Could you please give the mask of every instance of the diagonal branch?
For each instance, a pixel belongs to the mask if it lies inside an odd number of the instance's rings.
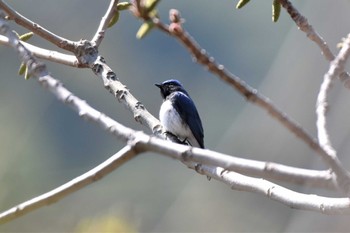
[[[99,27],[94,37],[92,42],[84,40],[77,42],[69,41],[58,36],[49,37],[51,34],[55,35],[44,28],[39,27],[37,23],[33,22],[21,15],[10,7],[2,0],[0,0],[0,9],[2,8],[10,18],[14,19],[18,24],[46,39],[55,44],[59,47],[63,44],[69,46],[64,48],[74,53],[77,59],[72,60],[72,57],[67,57],[68,65],[73,65],[79,67],[90,67],[97,76],[100,77],[104,84],[104,87],[112,94],[113,94],[118,101],[124,104],[129,111],[133,113],[135,120],[152,130],[153,133],[157,135],[165,136],[173,141],[177,141],[177,139],[165,134],[164,130],[157,119],[151,114],[147,110],[142,103],[133,96],[124,84],[119,81],[115,73],[108,66],[104,58],[98,55],[97,46],[103,38],[99,36],[106,28],[106,24],[109,22],[108,20],[113,12],[115,6],[118,1],[114,0],[110,0],[110,5],[105,15],[102,19]],[[33,53],[38,55],[39,58],[47,55],[46,51],[42,51],[38,52],[34,49]]]
[[[37,209],[41,207],[46,206],[52,204],[77,191],[88,185],[101,179],[128,161],[134,157],[141,152],[136,152],[133,148],[127,145],[118,152],[102,163],[89,171],[56,188],[48,192],[29,200],[18,205],[4,212],[0,213],[0,224],[8,222],[19,217]]]
[[[73,52],[75,48],[75,44],[74,42],[59,36],[53,33],[39,25],[40,24],[35,23],[28,19],[23,16],[6,4],[3,0],[0,0],[0,9],[2,9],[5,11],[7,15],[9,20],[14,20],[17,24],[22,26],[30,30],[41,37],[54,44],[60,48]]]
[[[116,7],[117,7],[118,0],[111,0],[110,3],[110,4],[105,14],[102,18],[100,22],[99,26],[94,36],[91,41],[94,44],[98,47],[101,43],[104,37],[105,32],[108,27],[109,23],[113,16],[116,12],[117,11]]]
[[[335,57],[326,42],[314,29],[305,16],[301,15],[299,11],[295,8],[289,0],[279,0],[279,1],[283,8],[285,8],[285,9],[296,24],[300,30],[304,32],[309,39],[317,44],[327,61],[331,62]],[[337,76],[343,81],[349,78],[350,76],[347,72],[343,71]]]

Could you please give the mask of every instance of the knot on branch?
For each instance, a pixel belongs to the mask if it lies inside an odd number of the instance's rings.
[[[164,134],[163,136],[164,129],[162,125],[160,124],[156,124],[152,129],[153,134],[158,137],[161,138],[165,139]]]
[[[32,76],[32,75],[37,77],[42,76],[48,74],[48,72],[45,64],[42,62],[35,60],[32,56],[31,59],[29,59],[26,63],[26,67],[27,65],[29,75]]]
[[[78,60],[81,64],[85,64],[89,66],[91,68],[98,57],[98,51],[97,47],[87,40],[80,40],[76,45],[75,50],[75,54]]]

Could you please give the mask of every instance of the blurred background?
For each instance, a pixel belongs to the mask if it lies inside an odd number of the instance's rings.
[[[257,194],[235,191],[214,180],[210,181],[183,166],[180,162],[151,153],[139,156],[100,181],[85,188],[52,205],[37,210],[0,227],[2,232],[172,232],[349,232],[348,216],[329,216],[311,212],[295,210]],[[234,90],[194,62],[186,50],[173,38],[154,29],[144,40],[137,40],[135,35],[141,23],[128,12],[122,12],[119,23],[109,30],[99,50],[118,77],[145,106],[151,113],[157,116],[161,102],[159,91],[153,84],[171,78],[180,80],[195,101],[203,122],[205,133],[205,145],[210,149],[246,158],[276,162],[304,168],[323,169],[327,168],[315,153],[261,109],[249,103]],[[315,104],[319,87],[329,66],[321,54],[319,48],[300,31],[283,9],[278,23],[271,22],[271,1],[253,1],[241,10],[235,10],[236,1],[179,0],[175,1],[162,1],[159,6],[159,13],[162,20],[168,23],[168,13],[171,8],[177,8],[186,20],[184,26],[198,42],[205,49],[229,70],[270,98],[277,106],[298,122],[312,135],[316,135],[315,118]],[[26,81],[16,74],[20,63],[15,53],[7,47],[0,46],[0,206],[2,211],[52,189],[93,168],[124,146],[95,125],[84,121],[69,108],[58,101],[33,79]],[[25,16],[61,36],[73,40],[92,37],[110,1],[76,0],[46,1],[40,0],[8,1],[12,7]],[[151,133],[148,129],[135,122],[131,114],[110,94],[104,89],[101,81],[88,69],[78,69],[47,62],[48,67],[54,77],[62,81],[67,88],[96,108],[129,127]],[[292,0],[293,4],[325,39],[333,52],[337,53],[336,44],[349,33],[348,18],[350,2],[346,0],[331,1],[321,0]],[[350,170],[350,143],[349,104],[350,91],[336,81],[331,92],[329,118],[329,126],[332,142],[346,168]],[[330,191],[307,188],[281,183],[287,187],[301,192],[332,196],[340,195]],[[59,50],[35,35],[29,42],[50,49]],[[11,24],[21,34],[28,31]]]

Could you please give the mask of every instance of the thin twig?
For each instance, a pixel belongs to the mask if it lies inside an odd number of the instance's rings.
[[[8,16],[10,20],[13,20],[18,24],[24,27],[43,38],[59,47],[68,51],[73,52],[75,49],[75,44],[74,42],[59,36],[42,27],[38,24],[31,21],[20,14],[9,6],[2,0],[0,0],[0,9],[4,10]]]
[[[99,165],[87,172],[56,188],[48,192],[29,200],[18,205],[4,212],[0,213],[0,224],[8,222],[19,217],[37,209],[41,207],[46,206],[52,204],[77,191],[88,185],[101,179],[137,155],[137,152],[131,147],[128,145]]]
[[[102,18],[100,22],[99,26],[94,36],[91,41],[93,43],[94,43],[98,48],[101,43],[104,37],[105,32],[108,27],[109,23],[113,16],[116,12],[116,7],[118,3],[118,0],[111,0],[108,8],[105,14]]]
[[[80,63],[74,55],[69,55],[55,51],[41,48],[26,42],[22,42],[22,43],[35,57],[47,60],[53,62],[73,67],[82,68],[87,66]],[[0,35],[0,44],[8,46],[10,46],[9,43],[8,38]]]
[[[327,61],[331,62],[335,57],[326,42],[314,29],[305,16],[301,15],[299,11],[295,8],[289,0],[279,0],[279,1],[282,6],[288,13],[292,19],[296,24],[300,30],[304,32],[309,39],[317,44]],[[343,81],[349,78],[350,76],[347,72],[343,71],[337,76]],[[346,87],[350,87],[350,86],[346,85]]]

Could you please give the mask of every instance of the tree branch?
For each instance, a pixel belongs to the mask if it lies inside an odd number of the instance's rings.
[[[127,145],[118,152],[102,163],[89,171],[56,188],[50,191],[18,205],[4,212],[0,213],[0,224],[8,222],[19,217],[37,209],[41,207],[46,206],[52,204],[77,191],[88,185],[101,179],[134,157],[141,152],[136,152],[133,148]]]
[[[300,30],[304,32],[309,39],[317,44],[327,61],[331,62],[335,57],[326,42],[314,29],[305,16],[301,15],[299,11],[295,8],[289,0],[279,0],[279,1],[282,6],[288,13],[292,19],[296,24]],[[340,79],[340,80],[344,81],[350,77],[350,76],[347,72],[343,71],[338,75]],[[350,85],[344,85],[349,88],[350,88]]]
[[[235,89],[249,101],[266,110],[270,115],[284,126],[291,132],[307,144],[312,149],[318,153],[325,162],[335,173],[341,184],[339,187],[350,197],[350,176],[338,159],[331,159],[332,155],[328,154],[313,137],[308,134],[300,125],[291,119],[284,113],[272,104],[268,98],[258,93],[258,91],[251,87],[238,77],[225,69],[223,65],[216,63],[214,58],[209,56],[205,50],[199,46],[197,42],[183,28],[181,23],[184,21],[181,18],[180,13],[176,10],[170,10],[170,19],[173,22],[168,26],[164,24],[157,18],[151,18],[154,24],[163,31],[165,28],[173,36],[180,41],[189,52],[196,58],[196,62],[204,66],[212,73]]]
[[[114,95],[117,100],[122,103],[132,113],[135,120],[145,126],[149,129],[156,135],[161,135],[165,136],[165,132],[163,128],[158,119],[148,112],[144,105],[133,96],[124,84],[121,83],[113,71],[106,63],[103,57],[99,56],[93,63],[93,71],[103,82],[104,86],[110,93]]]
[[[338,76],[344,71],[344,67],[347,60],[350,55],[350,33],[344,42],[343,46],[338,55],[331,63],[328,71],[325,75],[322,83],[320,89],[317,99],[316,107],[317,119],[316,123],[318,132],[318,139],[321,146],[329,155],[328,159],[332,163],[337,164],[341,164],[337,157],[337,152],[332,146],[326,126],[326,113],[328,104],[327,101],[327,97],[331,88],[332,82]],[[349,180],[346,178],[350,175],[348,173],[347,177],[340,177],[339,181],[339,185],[341,185],[343,190],[350,185]],[[345,170],[343,172],[349,173],[344,169],[346,168],[338,167]],[[340,172],[336,172],[337,175],[342,173]]]
[[[66,54],[51,50],[44,49],[22,41],[22,43],[32,54],[38,58],[44,59],[49,61],[54,62],[61,64],[79,68],[87,67],[80,63],[79,62],[75,56]],[[9,43],[8,38],[0,35],[0,44],[8,46],[10,46]]]
[[[330,198],[298,193],[284,188],[268,181],[244,176],[234,172],[225,171],[228,169],[253,175],[259,175],[298,183],[306,180],[309,184],[334,187],[332,174],[327,171],[317,171],[290,167],[282,165],[268,163],[242,159],[228,156],[213,151],[190,147],[162,140],[128,128],[99,112],[64,88],[60,82],[51,77],[43,64],[39,63],[14,35],[4,21],[0,19],[0,32],[5,33],[9,39],[7,43],[18,51],[21,58],[26,64],[31,74],[38,78],[39,83],[48,89],[61,101],[72,107],[79,115],[85,119],[94,121],[117,138],[128,143],[124,148],[105,162],[92,170],[60,187],[0,214],[0,221],[7,221],[30,211],[58,200],[96,180],[101,178],[139,153],[150,151],[160,153],[185,162],[191,162],[192,168],[201,173],[215,178],[222,182],[229,184],[232,188],[263,194],[272,199],[295,208],[317,211],[330,214],[350,213],[350,206],[348,198]],[[147,111],[141,103],[134,98],[124,85],[118,81],[115,74],[105,63],[102,57],[98,56],[96,47],[86,41],[81,41],[75,49],[79,62],[88,65],[103,81],[106,88],[117,97],[119,101],[124,101],[134,114],[135,119],[141,122],[145,119],[145,124],[154,131],[160,127],[159,121],[150,114],[150,119],[142,115]],[[248,87],[252,97],[246,96],[248,100],[256,98],[255,90],[246,85],[242,82],[244,88]],[[213,59],[208,58],[209,63],[217,66]],[[199,58],[207,58],[207,54],[203,53]]]
[[[60,48],[73,52],[75,48],[75,42],[69,40],[54,34],[48,30],[44,28],[38,24],[31,21],[20,14],[9,6],[2,0],[0,0],[0,9],[3,9],[6,13],[8,17],[9,20],[14,20],[17,24],[22,26],[43,38],[52,43]]]
[[[331,198],[319,196],[312,194],[304,194],[296,192],[262,179],[245,176],[235,172],[228,172],[221,168],[217,168],[203,165],[200,165],[195,168],[197,172],[202,174],[207,175],[226,184],[235,190],[252,192],[264,195],[269,198],[295,209],[306,210],[318,212],[325,214],[350,214],[350,198]]]
[[[91,41],[94,45],[95,44],[98,48],[101,43],[104,37],[105,32],[108,27],[110,21],[117,10],[116,8],[118,3],[118,0],[111,0],[108,8],[105,14],[102,18],[100,22],[99,26],[94,36]]]
[[[60,47],[61,47],[61,43],[66,44],[67,41],[67,50],[73,52],[76,56],[78,62],[73,65],[80,67],[90,67],[96,75],[102,79],[105,88],[118,99],[119,102],[123,103],[129,111],[133,113],[135,120],[152,130],[153,133],[157,135],[161,135],[175,141],[179,141],[174,138],[166,134],[159,122],[155,117],[147,111],[143,104],[132,95],[125,85],[120,82],[115,74],[110,67],[108,67],[103,57],[99,56],[96,46],[101,42],[102,38],[100,36],[101,32],[105,30],[108,23],[115,6],[118,1],[111,0],[110,5],[105,15],[102,19],[99,27],[94,37],[92,42],[86,40],[82,40],[78,42],[73,42],[54,35],[54,40],[50,40],[50,35],[54,34],[45,29],[40,27],[40,31],[34,31],[38,28],[37,24],[27,19],[11,8],[1,0],[0,1],[0,8],[3,8],[6,13],[20,25],[46,39]],[[38,55],[42,56],[45,54],[42,50]],[[68,60],[72,60],[70,56]]]

